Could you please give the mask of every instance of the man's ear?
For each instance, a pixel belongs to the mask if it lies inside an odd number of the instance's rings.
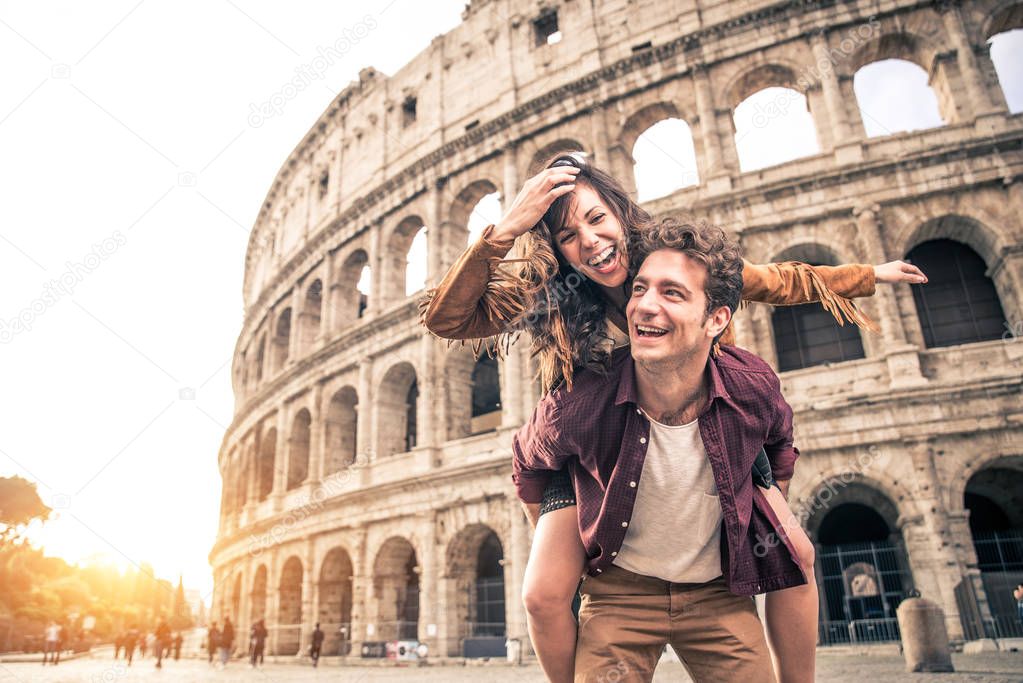
[[[707,333],[711,338],[715,338],[725,330],[730,322],[732,317],[732,310],[727,306],[720,306],[709,315],[707,322]]]

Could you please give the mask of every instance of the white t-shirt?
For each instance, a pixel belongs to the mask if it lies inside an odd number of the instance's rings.
[[[636,573],[678,583],[697,583],[709,581],[721,575],[720,536],[722,514],[712,471],[700,433],[698,421],[679,426],[667,426],[650,419],[651,426],[648,448],[639,482],[633,513],[621,548],[613,561],[615,565]]]

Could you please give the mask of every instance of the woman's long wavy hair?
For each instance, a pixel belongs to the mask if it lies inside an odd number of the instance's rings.
[[[539,359],[539,374],[543,391],[548,391],[563,379],[570,390],[574,367],[607,368],[612,344],[606,329],[607,302],[598,285],[568,264],[555,245],[555,236],[563,227],[574,206],[575,192],[557,198],[537,225],[523,236],[523,265],[518,276],[518,285],[525,308],[513,325],[514,329],[527,331],[532,338],[531,352]],[[576,185],[584,184],[592,188],[615,215],[623,229],[617,248],[627,264],[628,245],[639,233],[654,224],[651,216],[630,198],[619,182],[609,174],[591,164],[582,152],[562,152],[549,159],[543,167],[550,168],[555,162],[566,160],[579,169]]]

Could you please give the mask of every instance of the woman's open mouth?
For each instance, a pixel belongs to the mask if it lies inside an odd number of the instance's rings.
[[[598,254],[590,258],[587,262],[587,266],[599,273],[604,274],[612,272],[617,266],[618,249],[612,244]]]

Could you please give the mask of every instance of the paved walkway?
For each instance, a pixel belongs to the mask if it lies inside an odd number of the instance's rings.
[[[351,668],[328,665],[315,670],[308,665],[288,664],[269,664],[256,671],[239,662],[233,662],[224,670],[211,669],[204,661],[188,660],[166,662],[163,670],[156,670],[152,659],[137,660],[130,669],[117,662],[97,657],[73,661],[53,667],[26,663],[0,664],[0,683],[130,683],[154,681],[181,683],[252,681],[263,683],[311,683],[315,681],[341,681],[347,683],[480,683],[543,683],[544,678],[537,665],[515,668],[504,665],[485,665],[401,668],[376,666]],[[899,656],[821,653],[818,658],[818,681],[832,683],[1023,683],[1023,653],[995,653],[980,655],[954,655],[955,674],[906,674]],[[655,683],[682,683],[690,680],[679,663],[667,662],[658,667]]]

